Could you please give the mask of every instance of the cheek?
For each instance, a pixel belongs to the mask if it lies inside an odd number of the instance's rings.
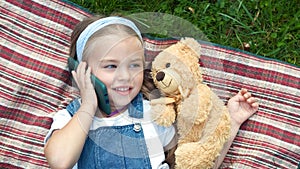
[[[98,70],[95,74],[96,77],[105,84],[108,89],[110,87],[112,83],[112,78],[110,78],[114,76],[106,72],[99,71]]]
[[[135,74],[134,77],[133,81],[135,82],[135,85],[142,86],[143,82],[144,75],[143,71],[139,71],[141,72]]]

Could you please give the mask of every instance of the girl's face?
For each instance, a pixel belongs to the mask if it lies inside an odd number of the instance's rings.
[[[110,40],[108,37],[107,41],[103,40],[103,39],[95,41],[89,53],[88,62],[92,68],[93,74],[101,80],[105,84],[107,88],[112,111],[119,109],[129,104],[140,91],[143,83],[144,50],[140,42],[137,37],[128,37],[121,39],[117,39],[112,37]]]

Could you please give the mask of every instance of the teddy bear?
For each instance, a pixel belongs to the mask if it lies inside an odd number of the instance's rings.
[[[151,75],[155,86],[160,92],[160,97],[150,100],[153,121],[159,125],[167,127],[172,125],[176,126],[178,138],[177,143],[177,147],[175,151],[175,168],[180,169],[189,169],[212,168],[224,145],[230,135],[230,117],[227,108],[219,97],[211,90],[209,86],[203,83],[202,73],[199,63],[201,49],[201,45],[193,38],[182,38],[181,40],[165,49],[158,54],[152,62],[151,71]]]

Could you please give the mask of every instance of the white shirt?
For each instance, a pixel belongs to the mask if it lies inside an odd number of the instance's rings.
[[[151,110],[150,112],[151,107],[149,101],[143,100],[144,118],[140,119],[133,118],[128,115],[128,110],[121,114],[117,116],[108,118],[101,118],[95,117],[89,130],[94,130],[100,127],[109,126],[122,126],[137,123],[141,123],[147,147],[152,168],[159,168],[163,167],[161,164],[165,159],[163,148],[170,143],[175,134],[175,130],[173,126],[169,127],[164,127],[156,125],[153,121],[151,117]],[[45,138],[44,142],[46,143],[49,138],[54,130],[63,128],[72,118],[66,109],[64,109],[59,111],[55,114],[53,118],[53,122],[49,131]]]

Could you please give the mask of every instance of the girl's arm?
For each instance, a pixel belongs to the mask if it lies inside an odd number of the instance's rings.
[[[52,135],[46,144],[44,150],[45,155],[48,162],[51,168],[72,168],[78,160],[80,156],[83,147],[91,124],[96,111],[97,105],[97,100],[94,88],[91,82],[90,78],[91,70],[90,68],[86,69],[86,63],[82,62],[78,66],[77,72],[71,72],[79,88],[82,101],[81,106],[77,112],[69,122],[62,129],[56,130],[52,133]]]
[[[231,98],[229,101],[227,106],[231,117],[231,135],[229,139],[225,145],[218,158],[215,162],[215,167],[213,168],[219,168],[223,161],[235,137],[238,132],[241,125],[258,110],[259,105],[257,101],[254,97],[252,97],[250,92],[249,92],[245,89],[241,89],[238,94]]]

